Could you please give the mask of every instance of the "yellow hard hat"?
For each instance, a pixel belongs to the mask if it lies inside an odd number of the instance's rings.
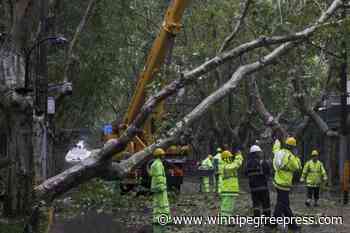
[[[213,157],[210,153],[208,156],[209,159],[212,159]]]
[[[313,150],[311,154],[313,156],[318,156],[319,154],[320,153],[316,150]]]
[[[219,146],[219,148],[217,148],[217,152],[220,152],[218,153],[222,152],[222,150]]]
[[[297,143],[295,138],[293,137],[288,137],[285,142],[286,145],[295,146],[296,146]]]
[[[223,159],[227,159],[233,156],[231,152],[227,150],[226,150],[222,152],[221,157]]]
[[[165,152],[162,148],[158,148],[154,150],[153,155],[159,157],[166,155],[165,154]]]

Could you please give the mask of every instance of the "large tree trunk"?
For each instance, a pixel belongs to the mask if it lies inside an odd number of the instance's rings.
[[[268,44],[283,43],[268,54],[257,61],[246,65],[240,66],[232,76],[231,79],[220,88],[205,99],[180,121],[167,133],[167,137],[139,152],[135,154],[130,158],[117,165],[117,172],[120,177],[125,176],[128,172],[142,161],[147,158],[156,147],[166,147],[177,141],[181,133],[207,112],[209,108],[216,104],[237,88],[238,83],[245,77],[254,73],[273,63],[278,58],[284,55],[290,49],[296,46],[298,41],[309,37],[334,14],[335,11],[342,5],[343,1],[339,0],[335,0],[331,6],[321,16],[316,23],[300,32],[283,37],[264,38],[247,43],[212,59],[206,62],[197,68],[184,74],[178,79],[166,86],[159,92],[148,99],[135,119],[128,127],[118,140],[113,140],[98,152],[71,168],[47,180],[35,188],[35,192],[38,198],[50,202],[55,198],[75,186],[103,173],[114,154],[122,151],[142,126],[154,109],[156,105],[185,86],[194,81],[198,77],[204,74],[235,57],[241,55],[247,50]]]
[[[6,199],[4,209],[5,215],[12,216],[12,215],[23,214],[27,211],[31,201],[33,177],[32,163],[33,165],[31,134],[31,119],[26,116],[25,114],[14,111],[11,113],[7,123],[10,125],[7,136],[8,140],[8,155],[11,161],[11,165],[8,169],[7,176],[7,184]]]
[[[7,143],[7,156],[10,161],[10,165],[6,170],[6,187],[4,207],[4,215],[11,216],[25,213],[30,205],[33,182],[33,177],[32,162],[33,164],[31,135],[32,131],[32,114],[30,110],[31,102],[30,98],[25,97],[14,90],[24,85],[24,64],[23,59],[12,51],[4,49],[1,52],[2,59],[0,61],[0,85],[1,105],[3,116],[3,121],[2,133],[6,135]]]

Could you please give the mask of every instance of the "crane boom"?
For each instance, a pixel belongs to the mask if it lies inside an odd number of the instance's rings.
[[[114,126],[111,133],[105,133],[104,140],[108,140],[112,138],[118,138],[124,129],[135,120],[145,102],[146,96],[146,87],[154,78],[160,70],[173,45],[174,39],[176,35],[181,29],[181,19],[190,0],[172,0],[166,12],[162,26],[158,35],[153,44],[146,61],[144,68],[138,78],[136,87],[127,111],[123,119],[123,123]],[[129,142],[124,154],[120,153],[115,156],[115,160],[121,160],[127,154],[133,154],[143,149],[154,142],[155,126],[153,123],[158,121],[162,115],[163,102],[157,106],[156,110],[145,122],[141,131]],[[169,159],[168,163],[167,174],[171,177],[168,183],[169,187],[174,187],[179,190],[182,183],[184,174],[183,165],[187,155],[191,152],[190,145],[172,145],[166,148],[166,154]],[[144,163],[143,165],[129,173],[127,177],[120,183],[123,190],[127,190],[128,188],[138,184],[141,179],[141,185],[147,186],[150,183],[147,171],[147,163]]]
[[[124,118],[124,122],[127,126],[135,119],[145,101],[146,90],[145,90],[146,86],[150,81],[159,71],[164,61],[168,51],[175,36],[181,29],[181,19],[185,9],[188,4],[190,0],[173,0],[168,9],[166,13],[165,18],[158,36],[154,42],[149,54],[145,65],[143,70],[138,79],[136,88],[127,112]]]

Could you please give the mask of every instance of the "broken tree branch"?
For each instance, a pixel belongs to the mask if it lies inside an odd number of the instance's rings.
[[[250,49],[265,45],[266,41],[256,40],[251,42],[223,54],[212,59],[195,69],[184,74],[183,76],[166,86],[159,92],[148,99],[135,119],[132,123],[117,140],[112,140],[105,144],[104,148],[97,152],[92,156],[88,158],[71,168],[45,181],[35,188],[36,197],[40,200],[52,201],[57,196],[64,193],[71,188],[90,179],[99,175],[108,166],[113,155],[124,150],[126,146],[132,139],[146,120],[157,104],[195,80],[202,75],[215,68],[227,61]],[[133,168],[146,158],[152,151],[155,147],[164,147],[169,146],[172,142],[177,140],[179,135],[195,121],[208,111],[209,107],[218,102],[237,87],[238,82],[244,77],[265,67],[284,54],[291,48],[295,46],[299,39],[310,37],[321,24],[328,20],[331,16],[342,4],[343,0],[335,0],[330,7],[319,19],[314,25],[298,33],[284,37],[278,37],[279,42],[286,42],[258,61],[250,64],[239,67],[230,80],[220,88],[205,99],[179,122],[167,134],[168,137],[159,141],[118,164],[116,169],[120,177],[124,176]],[[276,43],[276,39],[271,40]]]
[[[177,123],[175,127],[170,130],[168,134],[168,138],[161,139],[156,143],[151,145],[145,149],[136,153],[128,159],[123,161],[119,164],[115,165],[117,170],[121,172],[120,175],[124,176],[138,164],[149,156],[154,149],[158,147],[165,147],[175,142],[182,131],[187,128],[201,116],[214,104],[218,102],[236,88],[240,80],[246,76],[251,74],[261,69],[270,64],[285,53],[297,43],[293,42],[286,42],[275,49],[263,58],[256,62],[239,67],[230,80],[223,85],[223,86],[206,98],[179,122]],[[305,37],[311,36],[316,29],[318,24],[324,22],[329,19],[342,4],[341,0],[335,0],[325,13],[324,12],[315,25],[309,28],[304,30],[305,34]]]
[[[121,162],[118,167],[118,170],[121,171],[121,176],[125,176],[126,174],[138,164],[149,156],[154,149],[158,147],[165,147],[170,144],[175,142],[181,133],[185,129],[189,127],[205,113],[206,113],[211,106],[217,103],[221,100],[236,88],[240,80],[246,76],[251,74],[272,63],[274,59],[278,58],[285,53],[289,49],[296,45],[290,42],[287,42],[277,48],[272,52],[263,58],[263,62],[259,61],[239,67],[230,80],[223,85],[223,86],[213,93],[206,98],[179,122],[177,123],[175,127],[170,130],[168,134],[168,138],[163,139],[156,143],[151,145],[144,150],[136,153],[130,158],[126,160]]]

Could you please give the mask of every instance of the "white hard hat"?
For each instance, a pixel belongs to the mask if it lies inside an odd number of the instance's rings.
[[[257,145],[253,145],[252,147],[251,145],[250,152],[251,153],[258,152],[262,152],[262,149]]]

